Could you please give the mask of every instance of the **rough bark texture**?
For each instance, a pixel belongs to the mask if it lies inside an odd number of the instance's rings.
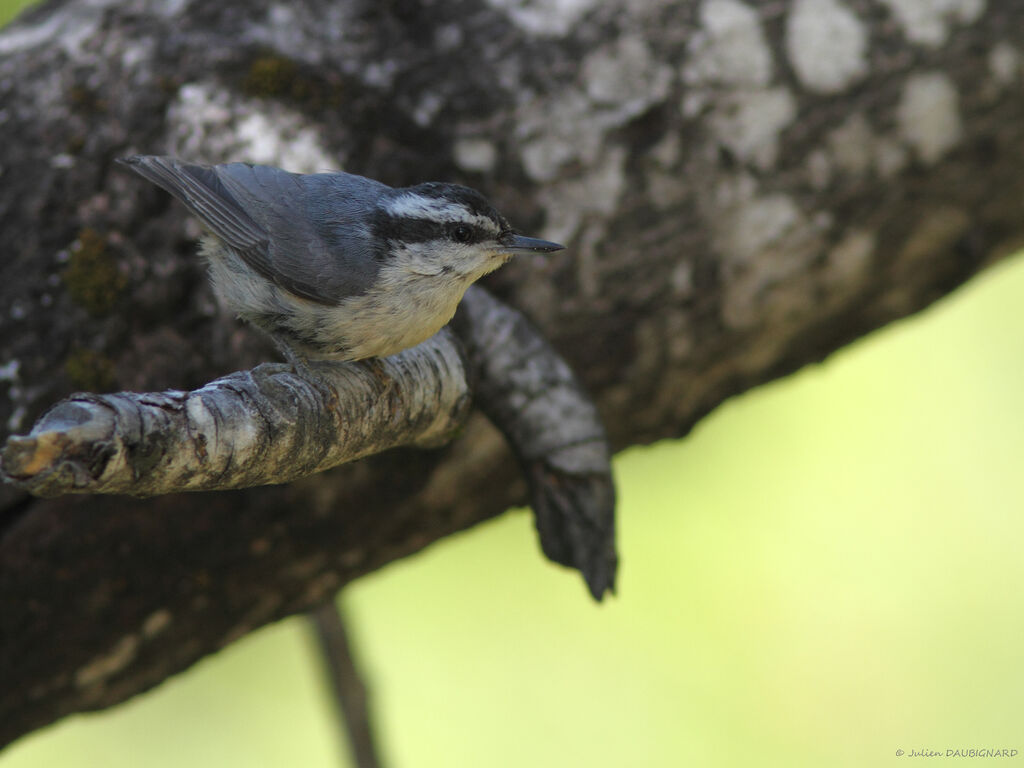
[[[470,401],[468,374],[457,343],[446,329],[423,344],[387,359],[363,364],[322,364],[315,367],[316,382],[294,373],[290,365],[269,364],[221,378],[193,392],[121,393],[110,395],[80,394],[58,403],[34,425],[30,435],[9,437],[2,454],[2,475],[36,496],[49,497],[70,493],[95,493],[152,496],[184,491],[225,490],[290,482],[400,445],[435,446],[443,444],[460,428]]]
[[[563,358],[554,352],[521,313],[507,310],[482,288],[473,285],[467,293],[452,324],[463,341],[475,376],[474,394],[480,408],[505,436],[525,475],[541,546],[552,561],[580,569],[594,598],[600,601],[607,590],[614,591],[617,557],[615,542],[615,492],[608,441],[595,405]]]
[[[703,0],[699,2],[510,0],[293,2],[94,1],[49,3],[0,34],[0,221],[6,245],[0,296],[0,414],[10,433],[22,432],[46,407],[72,391],[193,389],[214,376],[270,358],[268,344],[217,309],[193,254],[196,228],[165,195],[113,167],[113,157],[135,152],[174,153],[193,160],[271,162],[299,172],[338,166],[395,184],[434,179],[458,180],[482,189],[521,228],[572,246],[548,260],[520,261],[497,273],[489,286],[528,314],[593,392],[615,448],[681,434],[728,396],[793,370],[947,293],[1020,240],[1024,178],[1023,4],[974,0]],[[148,687],[268,621],[317,605],[342,584],[525,499],[525,487],[499,433],[475,415],[459,438],[437,451],[398,450],[281,487],[155,498],[83,497],[37,500],[9,487],[0,490],[0,743],[76,710],[106,707]]]

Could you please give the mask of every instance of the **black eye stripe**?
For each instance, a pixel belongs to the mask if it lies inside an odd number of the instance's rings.
[[[424,219],[385,217],[376,228],[376,232],[382,239],[402,243],[420,243],[435,240],[447,240],[462,243],[481,242],[489,238],[495,238],[496,234],[470,224],[461,222],[449,222],[445,223]]]
[[[444,239],[446,235],[445,225],[437,222],[423,219],[401,218],[394,218],[388,217],[384,221],[380,229],[384,239],[409,243],[416,243]]]

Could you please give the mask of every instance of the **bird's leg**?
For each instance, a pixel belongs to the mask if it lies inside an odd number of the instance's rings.
[[[295,350],[288,344],[274,336],[270,336],[275,345],[291,366],[296,375],[308,381],[329,395],[333,395],[335,391],[333,386],[319,373],[313,370],[307,358]]]
[[[378,380],[386,384],[390,384],[392,379],[388,375],[382,362],[382,358],[376,357],[371,357],[362,361],[373,376]]]

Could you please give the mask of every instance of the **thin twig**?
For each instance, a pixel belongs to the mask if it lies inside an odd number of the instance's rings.
[[[380,768],[381,762],[375,740],[369,711],[366,685],[353,658],[349,637],[341,610],[332,599],[308,614],[315,629],[321,650],[328,667],[331,686],[336,704],[340,732],[345,732],[351,753],[357,768]]]

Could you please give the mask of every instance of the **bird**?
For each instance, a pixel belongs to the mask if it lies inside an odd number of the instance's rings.
[[[549,254],[565,247],[560,244],[518,234],[480,192],[468,187],[442,181],[395,188],[366,177],[338,171],[309,174],[294,173],[273,166],[236,162],[214,165],[186,162],[170,156],[134,155],[117,160],[177,198],[208,230],[200,245],[216,295],[240,318],[267,333],[297,372],[310,360],[351,361],[390,356],[430,338],[451,320],[468,286],[519,254]]]

